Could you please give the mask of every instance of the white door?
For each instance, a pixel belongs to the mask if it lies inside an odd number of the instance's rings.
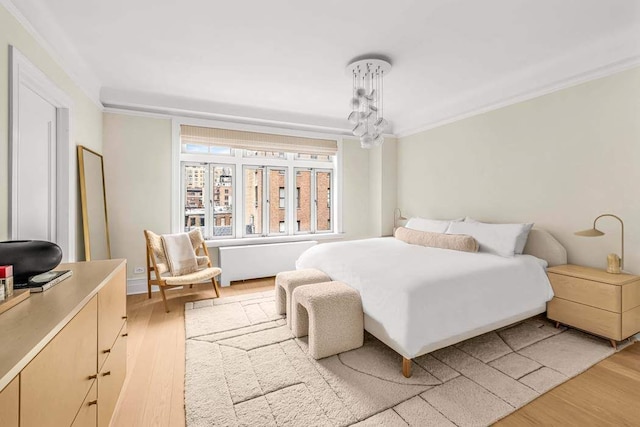
[[[57,112],[56,107],[25,85],[20,84],[19,89],[19,113],[18,128],[19,136],[15,148],[17,152],[16,176],[17,180],[17,208],[16,215],[17,235],[13,238],[20,239],[33,239],[57,242],[56,205],[56,155],[57,151],[56,136],[56,120]]]

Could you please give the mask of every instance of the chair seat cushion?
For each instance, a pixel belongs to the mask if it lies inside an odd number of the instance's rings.
[[[171,276],[163,277],[167,285],[181,285],[192,284],[208,280],[221,274],[221,269],[217,267],[210,267],[195,272],[180,276]]]

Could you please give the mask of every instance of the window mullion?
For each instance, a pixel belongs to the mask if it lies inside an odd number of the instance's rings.
[[[263,165],[262,170],[263,177],[262,180],[263,203],[262,204],[263,208],[262,217],[262,232],[261,237],[267,237],[270,233],[270,216],[269,209],[270,211],[271,201],[269,195],[270,188],[269,175],[269,168]]]
[[[316,173],[316,169],[311,169],[311,218],[310,231],[312,234],[316,234],[317,218],[317,187],[316,182],[317,178]]]
[[[212,203],[213,205],[212,185],[211,185],[213,170],[212,164],[208,163],[205,167],[205,179],[203,193],[203,202],[205,210],[205,236],[210,238],[214,235],[213,220],[214,222],[213,208]]]

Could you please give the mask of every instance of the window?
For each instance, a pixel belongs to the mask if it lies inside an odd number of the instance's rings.
[[[285,153],[283,152],[265,151],[256,151],[244,150],[244,156],[247,157],[253,157],[274,158],[285,158]]]
[[[315,194],[317,208],[316,211],[317,212],[316,217],[317,231],[331,231],[331,188],[332,182],[331,171],[322,170],[315,172],[316,193]]]
[[[189,231],[199,227],[204,237],[208,239],[233,235],[233,196],[225,196],[222,200],[219,195],[223,191],[233,193],[233,165],[206,164],[196,164],[183,163],[183,179],[182,186],[184,205],[184,231]]]
[[[323,169],[296,169],[296,187],[297,199],[296,220],[300,225],[298,232],[309,232],[313,229],[316,232],[327,232],[332,231],[331,225],[331,201],[332,171]]]
[[[332,219],[336,209],[333,189],[338,154],[336,141],[280,135],[180,125],[181,205],[184,216],[183,227],[185,231],[200,227],[206,239],[234,239],[332,232]],[[241,200],[235,206],[234,199]]]

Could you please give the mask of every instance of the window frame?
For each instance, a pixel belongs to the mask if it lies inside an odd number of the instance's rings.
[[[172,117],[172,193],[171,222],[173,232],[182,232],[184,219],[184,200],[181,194],[183,182],[181,173],[182,163],[187,162],[199,164],[205,163],[226,166],[233,165],[233,190],[230,196],[233,200],[232,215],[232,236],[213,236],[213,240],[207,240],[208,246],[222,246],[305,240],[313,240],[317,238],[337,238],[342,232],[342,160],[343,144],[342,137],[335,134],[238,123],[232,123],[213,120],[182,117]],[[311,138],[332,139],[337,141],[338,150],[330,162],[323,160],[307,160],[297,159],[297,153],[285,152],[285,158],[245,157],[243,149],[232,149],[232,155],[181,153],[180,125],[189,125],[268,133]],[[286,167],[285,179],[287,183],[286,198],[286,220],[285,233],[266,233],[269,229],[269,222],[264,223],[263,234],[245,235],[244,224],[244,174],[243,169],[245,165],[280,168]],[[295,205],[296,201],[295,168],[324,169],[330,171],[332,177],[331,198],[331,231],[316,231],[315,206],[311,206],[314,217],[311,232],[296,232]]]
[[[182,161],[180,164],[180,207],[181,217],[180,228],[177,232],[185,232],[184,216],[186,207],[186,187],[185,185],[186,167],[190,166],[195,167],[205,167],[204,177],[203,196],[204,220],[203,233],[204,237],[213,237],[208,241],[215,240],[233,239],[236,235],[236,203],[237,199],[235,198],[236,166],[232,163],[221,163],[217,162],[213,163],[188,161]],[[225,168],[230,168],[232,179],[231,186],[233,190],[229,195],[232,199],[233,203],[231,209],[231,220],[229,225],[231,226],[231,235],[227,236],[215,236],[215,201],[213,176],[212,175],[216,167]]]

